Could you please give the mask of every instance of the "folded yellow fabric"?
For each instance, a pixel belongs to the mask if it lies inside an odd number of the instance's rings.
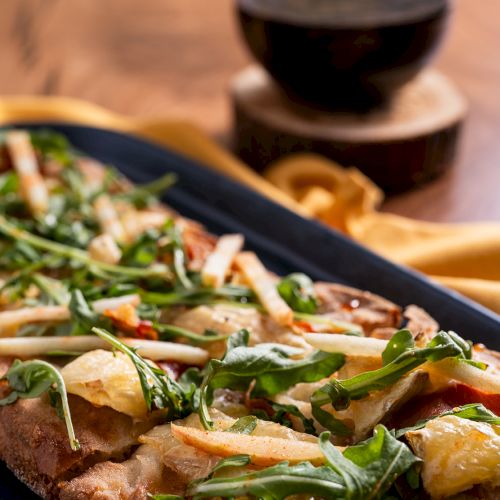
[[[82,100],[64,97],[28,96],[0,96],[0,124],[35,122],[51,122],[70,123],[117,130],[137,135],[165,146],[198,160],[202,163],[230,176],[268,196],[291,209],[306,215],[301,206],[292,199],[282,193],[230,154],[222,149],[210,139],[196,126],[187,122],[173,119],[163,120],[142,120],[123,116]]]
[[[384,195],[371,181],[355,168],[344,169],[322,157],[309,154],[284,158],[269,168],[265,174],[267,179],[297,201],[306,205],[313,215],[340,229],[378,253],[396,262],[411,266],[430,275],[435,279],[500,313],[500,224],[490,223],[464,224],[441,224],[418,221],[392,214],[377,212]]]
[[[394,215],[376,212],[384,196],[375,185],[355,168],[344,169],[318,156],[307,154],[297,154],[280,161],[268,169],[265,180],[214,143],[194,125],[176,120],[139,120],[125,117],[86,102],[68,98],[19,96],[0,98],[0,124],[41,121],[68,122],[125,131],[159,143],[192,157],[211,167],[232,177],[305,216],[315,216],[390,259],[417,269],[494,310],[500,313],[500,224],[476,224],[450,225],[426,223]]]

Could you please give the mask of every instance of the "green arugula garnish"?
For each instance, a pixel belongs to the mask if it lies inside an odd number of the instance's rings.
[[[341,477],[328,466],[316,467],[308,462],[304,462],[294,465],[290,465],[286,461],[260,471],[227,478],[212,478],[200,483],[189,486],[186,494],[196,500],[204,498],[232,498],[246,495],[263,500],[282,500],[292,495],[308,494],[317,496],[321,498],[336,499],[344,498],[346,488]]]
[[[184,244],[180,230],[176,226],[174,220],[170,219],[163,228],[169,240],[168,244],[165,246],[165,250],[169,250],[172,254],[173,258],[173,269],[177,279],[178,284],[184,288],[189,289],[193,287],[193,284],[187,274],[187,256],[185,251]]]
[[[471,349],[469,344],[454,333],[441,331],[423,348],[416,348],[411,332],[407,330],[401,330],[395,334],[382,354],[383,367],[377,370],[365,372],[345,380],[332,379],[312,395],[311,401],[313,416],[326,428],[339,435],[349,435],[349,429],[332,415],[321,408],[325,404],[331,403],[336,410],[342,410],[348,408],[350,401],[366,397],[370,392],[382,390],[398,381],[402,376],[426,362],[435,362],[450,357],[455,357],[465,360],[470,360],[471,354]]]
[[[169,268],[162,264],[156,264],[147,268],[140,268],[123,266],[110,264],[92,259],[87,252],[80,249],[46,239],[19,228],[4,217],[0,215],[0,233],[16,241],[17,243],[22,242],[36,249],[40,250],[81,263],[90,268],[114,275],[126,276],[131,278],[140,279],[144,279],[150,277],[161,277],[167,279],[171,279],[171,274]]]
[[[304,429],[304,432],[313,435],[317,435],[317,434],[313,419],[307,418],[294,404],[281,404],[270,400],[264,399],[263,402],[272,411],[269,412],[259,408],[251,410],[251,413],[260,419],[274,422],[289,428],[293,428],[293,423],[290,417],[295,417],[300,420]]]
[[[153,204],[158,202],[158,197],[175,184],[177,180],[177,175],[173,173],[168,173],[148,184],[137,185],[129,191],[115,195],[115,198],[117,198],[128,201],[134,205],[138,209],[143,209]]]
[[[218,288],[198,287],[187,289],[177,290],[165,293],[153,292],[141,292],[142,301],[148,303],[160,306],[185,305],[203,305],[217,300],[222,298],[248,302],[254,298],[253,292],[249,288],[242,286],[230,285],[226,285]],[[233,303],[227,302],[228,306]]]
[[[91,331],[110,344],[115,349],[127,355],[133,363],[138,373],[144,397],[148,410],[152,411],[156,409],[163,410],[167,410],[166,419],[169,421],[175,419],[181,419],[193,412],[193,398],[197,387],[193,384],[187,389],[173,380],[162,370],[149,363],[140,356],[134,348],[129,347],[123,343],[116,337],[103,329],[94,327]]]
[[[293,311],[310,314],[314,314],[316,311],[318,306],[315,294],[313,281],[308,276],[302,273],[293,273],[281,280],[277,286],[277,289],[280,295],[290,307]]]
[[[64,166],[68,166],[73,163],[77,155],[76,151],[73,148],[66,137],[62,134],[46,129],[35,131],[31,131],[30,136],[31,142],[34,148],[46,159],[52,159]]]
[[[72,328],[71,335],[88,335],[93,327],[108,328],[112,325],[110,319],[103,316],[94,311],[85,299],[81,291],[79,290],[73,290],[71,293],[71,297],[69,303],[69,307],[71,318]]]
[[[183,338],[195,343],[209,343],[228,339],[229,335],[219,335],[212,330],[205,330],[205,333],[201,335],[186,329],[174,325],[158,323],[154,322],[152,326],[159,334],[160,340],[171,340],[177,338]]]
[[[208,405],[214,390],[218,388],[229,388],[234,390],[245,391],[253,384],[252,397],[260,397],[271,396],[283,391],[300,382],[315,382],[330,375],[340,368],[344,362],[344,356],[340,354],[334,354],[316,351],[304,358],[295,360],[291,358],[300,354],[301,350],[280,344],[259,344],[254,347],[248,347],[249,332],[244,329],[230,336],[227,342],[227,352],[222,360],[212,359],[207,366],[205,376],[200,389],[200,419],[206,429],[211,429],[213,425],[208,412]]]
[[[257,417],[252,415],[248,415],[240,418],[230,427],[225,431],[229,432],[250,435],[254,431],[257,426]]]
[[[409,427],[399,429],[394,433],[398,439],[408,432],[417,430],[423,428],[430,421],[439,417],[452,415],[461,418],[478,422],[484,422],[493,425],[500,425],[500,416],[498,416],[481,404],[477,403],[472,403],[461,406],[426,419],[420,420],[414,425]]]
[[[148,229],[129,245],[124,247],[122,257],[120,263],[127,266],[142,267],[146,268],[154,263],[158,259],[159,251],[158,241],[161,237],[161,233],[159,231],[152,229]]]
[[[329,442],[329,433],[323,433],[319,440],[321,450],[325,456],[326,465],[317,467],[308,462],[303,462],[296,465],[289,465],[287,461],[259,471],[230,477],[216,477],[216,472],[222,467],[235,467],[248,465],[251,460],[245,455],[223,459],[205,480],[192,482],[188,487],[187,496],[197,499],[218,497],[231,498],[247,495],[264,500],[282,500],[290,496],[305,494],[321,498],[333,499],[365,500],[380,499],[397,478],[419,462],[406,445],[396,440],[383,426],[379,425],[375,430],[373,437],[362,443],[348,448],[342,453]]]
[[[35,249],[31,246],[21,241],[15,241],[2,245],[2,252],[0,256],[0,266],[6,270],[20,270],[20,273],[27,275],[30,271],[34,271],[45,267],[48,259],[42,255],[39,251]],[[8,280],[7,283],[8,283],[12,280]],[[11,279],[15,279],[15,276]]]
[[[17,174],[12,171],[8,171],[0,176],[0,196],[5,196],[18,193],[19,189],[19,178]]]
[[[24,361],[16,360],[12,365],[8,371],[0,380],[7,380],[12,391],[9,395],[0,401],[0,406],[10,405],[19,399],[30,399],[39,397],[43,393],[48,392],[51,402],[56,408],[59,415],[65,420],[71,448],[74,451],[80,450],[80,446],[74,432],[67,396],[67,393],[64,381],[59,371],[53,366],[45,361],[37,360]]]
[[[33,284],[36,285],[42,294],[41,301],[46,304],[64,305],[69,303],[71,296],[66,287],[61,281],[44,275],[39,273],[36,273],[31,276]]]

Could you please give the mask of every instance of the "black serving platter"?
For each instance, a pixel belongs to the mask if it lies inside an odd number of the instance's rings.
[[[402,306],[415,303],[427,310],[440,324],[442,328],[454,330],[467,339],[487,344],[491,348],[500,350],[500,317],[490,311],[458,294],[431,282],[423,275],[391,263],[322,224],[303,218],[236,182],[192,160],[150,143],[125,134],[83,126],[46,123],[42,125],[23,124],[19,127],[32,129],[49,128],[65,135],[75,147],[89,155],[115,166],[133,181],[139,183],[151,181],[168,171],[177,173],[179,182],[167,192],[164,201],[181,213],[201,222],[213,233],[240,232],[245,235],[247,246],[257,252],[269,268],[279,274],[302,270],[314,279],[339,282],[375,292]],[[12,500],[36,498],[0,464],[0,500]]]

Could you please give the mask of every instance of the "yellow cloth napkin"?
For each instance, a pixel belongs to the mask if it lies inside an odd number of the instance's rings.
[[[458,224],[441,224],[424,222],[376,211],[383,199],[383,194],[376,185],[355,168],[344,169],[322,157],[309,154],[298,154],[282,160],[269,168],[265,174],[267,179],[310,210],[313,215],[342,230],[352,237],[388,259],[413,267],[495,311],[500,313],[500,224],[490,223]]]
[[[379,189],[355,168],[344,169],[321,157],[309,154],[298,154],[279,161],[266,172],[267,181],[219,147],[194,125],[185,122],[172,120],[139,120],[121,116],[89,103],[69,98],[17,96],[0,98],[0,124],[43,121],[66,122],[119,130],[134,134],[172,148],[238,180],[304,216],[315,216],[390,259],[413,267],[500,313],[500,224],[463,224],[451,225],[427,223],[376,211],[384,198]]]

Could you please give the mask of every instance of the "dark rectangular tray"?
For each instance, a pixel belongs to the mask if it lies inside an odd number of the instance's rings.
[[[475,342],[482,342],[500,351],[500,317],[492,312],[452,291],[445,289],[418,273],[391,263],[320,223],[303,218],[238,183],[203,166],[194,161],[147,142],[125,134],[82,126],[45,123],[41,125],[20,125],[24,128],[49,128],[64,134],[76,148],[100,160],[115,166],[132,180],[139,183],[151,181],[168,171],[177,173],[180,181],[168,192],[163,200],[181,213],[201,222],[213,233],[240,232],[245,235],[247,246],[257,252],[269,268],[279,274],[302,270],[316,280],[336,281],[380,294],[400,305],[417,304],[429,312],[440,324],[443,329],[450,329]],[[0,470],[0,500],[30,499],[30,492],[1,465]]]

